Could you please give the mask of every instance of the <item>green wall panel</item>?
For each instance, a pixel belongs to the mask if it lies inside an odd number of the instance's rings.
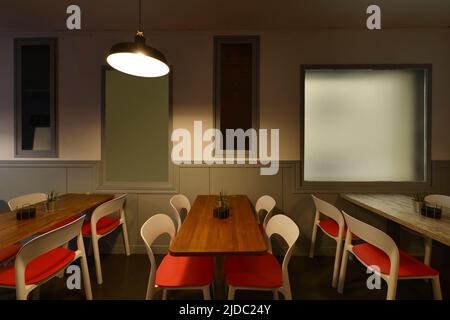
[[[105,70],[104,85],[104,119],[103,152],[106,182],[163,182],[168,180],[169,150],[170,100],[170,89],[169,76],[157,78],[143,78],[130,76],[114,70]]]

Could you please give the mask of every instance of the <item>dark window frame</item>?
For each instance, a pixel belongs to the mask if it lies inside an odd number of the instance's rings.
[[[429,190],[432,186],[432,166],[431,153],[432,131],[431,127],[432,115],[432,64],[302,64],[300,67],[300,129],[301,136],[300,141],[301,162],[300,179],[301,186],[306,189],[317,190],[325,189],[328,190],[339,190],[343,192],[346,190],[359,190],[359,188],[368,189],[375,192],[386,192],[386,190],[399,192],[408,191],[424,191]],[[307,70],[344,70],[347,69],[396,70],[422,69],[426,71],[425,79],[426,85],[425,113],[426,117],[426,127],[425,131],[426,137],[426,164],[425,181],[420,181],[401,182],[383,181],[359,182],[327,181],[308,181],[304,180],[304,160],[305,116],[305,75]]]
[[[260,35],[254,36],[214,36],[214,43],[213,74],[213,120],[214,128],[221,130],[220,120],[221,108],[220,96],[221,98],[221,78],[220,61],[221,57],[220,52],[220,48],[222,44],[232,43],[235,44],[243,43],[252,45],[252,100],[252,126],[255,130],[259,129],[260,97]],[[223,133],[224,141],[223,150],[226,150],[226,137],[224,131]]]
[[[15,158],[58,158],[58,140],[57,133],[58,127],[57,120],[58,98],[57,74],[58,66],[58,42],[57,38],[16,38],[14,41],[14,96],[15,150]],[[51,139],[51,150],[23,150],[22,147],[22,66],[21,62],[22,54],[21,48],[28,45],[48,45],[50,48],[50,74],[50,117]]]

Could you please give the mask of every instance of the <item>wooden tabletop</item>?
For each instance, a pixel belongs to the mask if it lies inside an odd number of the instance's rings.
[[[244,195],[226,196],[230,210],[230,216],[225,219],[218,219],[213,216],[213,210],[217,204],[218,196],[206,195],[200,195],[195,200],[190,211],[170,247],[170,254],[175,255],[227,255],[262,254],[266,252],[268,248],[257,223],[252,206],[248,198]]]
[[[60,224],[69,219],[78,217],[87,211],[95,208],[105,202],[114,198],[114,195],[108,194],[67,194],[59,196],[56,202],[54,211],[50,212],[45,212],[44,203],[39,203],[32,206],[36,208],[36,217],[24,220],[17,220],[15,211],[0,214],[0,249],[26,239],[30,237]]]
[[[406,227],[434,240],[438,241],[446,245],[450,246],[450,213],[443,210],[442,219],[436,219],[425,217],[415,211],[411,196],[396,194],[341,194],[341,197],[357,205]]]

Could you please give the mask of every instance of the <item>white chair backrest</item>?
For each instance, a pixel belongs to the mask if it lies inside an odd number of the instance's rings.
[[[432,194],[434,195],[427,195],[424,199],[425,203],[426,202],[437,204],[442,207],[446,209],[448,212],[450,209],[450,196],[444,195]]]
[[[299,236],[299,229],[296,223],[292,219],[287,216],[282,214],[279,214],[272,217],[269,221],[266,227],[267,236],[270,238],[273,234],[278,234],[283,237],[287,244],[289,248],[293,247]]]
[[[151,217],[145,222],[141,228],[141,236],[146,246],[150,249],[152,244],[159,235],[168,234],[172,240],[175,235],[175,227],[173,222],[171,218],[167,214],[161,213],[157,213]]]
[[[320,215],[319,213],[323,214],[332,219],[338,223],[340,229],[344,227],[345,223],[344,219],[340,211],[336,207],[325,201],[316,197],[317,196],[311,195],[313,199],[315,205],[316,211],[316,220],[318,220]]]
[[[285,254],[282,265],[283,281],[285,285],[289,285],[289,280],[288,265],[294,249],[295,248],[295,244],[299,237],[300,232],[298,227],[296,223],[286,215],[280,214],[272,217],[268,222],[266,228],[266,233],[269,240],[273,234],[278,234],[285,240],[288,245],[288,249]]]
[[[96,227],[98,220],[106,216],[114,214],[118,212],[123,213],[124,204],[126,199],[127,194],[123,194],[98,206],[93,212],[91,218],[91,223],[92,229],[95,233],[96,231]]]
[[[191,207],[189,199],[184,195],[182,194],[178,194],[173,196],[170,200],[170,204],[173,210],[177,224],[177,233],[179,230],[182,222],[181,219],[181,214],[183,209],[187,210],[186,211],[186,216],[189,212]]]
[[[272,212],[276,205],[276,203],[275,199],[268,195],[265,195],[260,197],[257,201],[255,205],[255,209],[258,221],[259,223],[260,216],[260,212],[261,210],[265,210],[267,212],[263,222],[263,224],[264,228],[271,217],[272,213]]]
[[[85,216],[85,214],[77,219],[65,225],[38,236],[34,238],[22,246],[15,259],[15,270],[16,284],[20,283],[24,284],[25,278],[25,269],[29,262],[35,258],[65,244],[71,240],[81,235],[81,229]]]
[[[382,231],[351,216],[343,212],[344,217],[348,227],[347,234],[347,238],[351,239],[351,232],[359,238],[376,247],[384,252],[390,259],[391,267],[390,275],[397,276],[398,272],[399,258],[399,253],[398,248],[393,239],[386,234]],[[346,238],[346,244],[348,241]]]
[[[151,286],[154,286],[156,270],[156,261],[151,246],[155,239],[164,234],[168,234],[171,240],[173,239],[176,233],[174,224],[171,218],[167,215],[162,213],[158,213],[149,218],[141,227],[141,238],[143,239],[150,262],[151,267],[150,274],[150,282]]]
[[[11,211],[22,208],[22,207],[30,205],[33,205],[37,203],[46,201],[47,199],[47,194],[43,193],[32,193],[13,198],[8,201],[8,205]]]

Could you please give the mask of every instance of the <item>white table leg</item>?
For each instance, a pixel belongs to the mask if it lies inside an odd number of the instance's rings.
[[[430,266],[431,261],[432,247],[432,239],[428,237],[425,237],[424,240],[424,250],[425,248],[424,257],[424,263],[429,266]]]

